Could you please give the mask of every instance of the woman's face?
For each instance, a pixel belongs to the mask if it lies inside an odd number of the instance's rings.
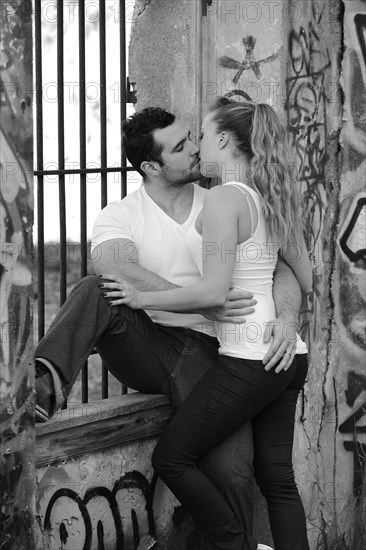
[[[200,169],[203,176],[210,178],[219,175],[218,164],[218,159],[219,147],[218,149],[219,135],[217,132],[217,127],[216,122],[213,121],[214,113],[209,113],[204,119],[201,127],[200,146]]]

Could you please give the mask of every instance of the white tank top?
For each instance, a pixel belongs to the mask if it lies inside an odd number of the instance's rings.
[[[219,350],[220,354],[247,359],[262,360],[270,347],[271,342],[264,344],[263,339],[266,323],[276,318],[275,306],[272,293],[273,275],[277,260],[278,245],[269,242],[263,216],[261,210],[261,203],[262,199],[259,194],[243,183],[237,182],[228,182],[223,185],[235,185],[245,196],[249,194],[253,199],[258,217],[258,223],[250,238],[236,247],[236,259],[233,273],[232,282],[234,287],[252,292],[257,302],[254,313],[247,316],[246,322],[241,324],[229,323],[215,323],[215,331],[220,345]],[[186,245],[189,253],[202,273],[202,237],[193,223],[186,235]],[[297,353],[308,353],[305,343],[297,335]],[[248,201],[252,221],[254,217],[252,202]]]

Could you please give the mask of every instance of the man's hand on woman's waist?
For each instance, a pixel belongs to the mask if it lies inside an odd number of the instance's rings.
[[[255,311],[254,307],[257,302],[254,298],[252,293],[247,291],[235,288],[230,288],[228,292],[225,304],[222,308],[208,308],[199,312],[211,321],[222,322],[241,323],[245,322],[245,317],[251,314]]]

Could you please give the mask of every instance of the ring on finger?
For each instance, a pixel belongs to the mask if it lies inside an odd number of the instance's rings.
[[[123,290],[121,293],[121,298],[125,298],[125,293]]]
[[[283,352],[291,356],[292,354],[289,352],[287,351]]]

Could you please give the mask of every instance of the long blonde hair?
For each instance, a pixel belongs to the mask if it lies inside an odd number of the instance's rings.
[[[295,157],[289,145],[285,128],[273,108],[264,103],[258,104],[247,102],[237,102],[231,101],[226,98],[218,98],[211,109],[218,132],[227,131],[232,134],[240,152],[245,154],[250,163],[248,178],[263,199],[262,204],[262,210],[269,237],[279,242],[280,249],[284,249],[291,240],[299,241],[302,232],[300,198]]]

